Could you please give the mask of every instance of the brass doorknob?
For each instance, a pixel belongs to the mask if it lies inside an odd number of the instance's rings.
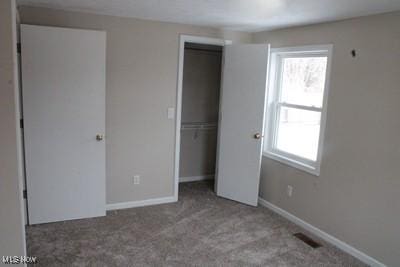
[[[259,133],[255,133],[257,134],[254,134],[254,139],[261,139],[262,137],[263,136]]]
[[[97,142],[98,141],[102,141],[104,139],[104,135],[102,134],[97,134],[96,137]]]

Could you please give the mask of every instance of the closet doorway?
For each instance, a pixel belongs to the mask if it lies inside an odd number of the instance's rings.
[[[226,42],[221,39],[185,36],[181,40],[181,64],[179,72],[180,87],[181,92],[178,94],[180,106],[177,110],[177,133],[179,133],[179,144],[176,145],[178,156],[176,159],[176,175],[178,175],[176,186],[176,194],[178,191],[178,183],[206,180],[213,180],[215,176],[217,146],[219,113],[223,48]]]
[[[183,70],[181,124],[180,160],[179,179],[180,182],[187,182],[214,179],[215,173],[217,142],[220,90],[221,76],[222,46],[201,44],[186,42],[184,52],[184,66]]]
[[[180,40],[178,79],[176,125],[175,164],[174,168],[175,182],[174,198],[178,201],[179,183],[184,182],[215,179],[214,190],[218,196],[253,206],[257,206],[264,126],[265,103],[269,48],[269,44],[236,44],[220,39],[209,38],[181,35]]]

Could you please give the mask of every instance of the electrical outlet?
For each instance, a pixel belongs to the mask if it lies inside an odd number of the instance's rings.
[[[288,185],[287,188],[287,194],[290,198],[292,195],[293,191],[293,187],[290,185]]]
[[[140,184],[140,175],[134,175],[133,177],[133,181],[134,185],[136,185]]]

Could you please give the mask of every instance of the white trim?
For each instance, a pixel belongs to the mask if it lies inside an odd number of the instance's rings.
[[[301,46],[285,47],[275,48],[271,48],[271,53],[288,54],[286,55],[296,54],[300,51],[299,50],[305,53],[313,53],[318,54],[323,53],[330,49],[331,50],[333,46],[332,44],[325,44],[321,45],[311,45]]]
[[[280,102],[276,104],[278,105],[278,106],[290,108],[299,109],[310,111],[318,112],[322,112],[323,110],[322,108],[313,106],[308,106],[293,104],[288,103],[284,102]]]
[[[169,203],[176,202],[175,198],[176,197],[172,196],[170,197],[158,198],[143,200],[135,201],[123,202],[108,204],[106,205],[106,209],[107,211],[111,210],[115,210],[131,208],[147,206],[154,205],[164,204]]]
[[[215,175],[203,175],[201,176],[195,176],[185,177],[181,177],[179,178],[179,182],[190,182],[199,181],[210,180],[214,179]]]
[[[182,92],[183,74],[184,52],[184,47],[186,42],[190,42],[200,44],[218,45],[223,46],[227,45],[232,44],[232,40],[227,40],[216,38],[203,37],[199,36],[184,35],[180,35],[179,48],[177,87],[176,110],[175,133],[175,146],[174,169],[174,197],[176,202],[178,200],[179,184],[179,171],[180,149],[180,133],[181,123],[182,101]]]
[[[20,20],[19,13],[17,7],[16,1],[11,1],[11,5],[12,35],[13,46],[12,50],[13,64],[14,95],[16,127],[16,137],[17,153],[18,183],[19,209],[21,221],[19,226],[21,231],[22,237],[21,243],[23,247],[22,256],[27,256],[26,234],[25,223],[27,216],[25,206],[25,201],[22,194],[24,187],[24,168],[23,155],[24,153],[22,139],[22,134],[20,126],[21,113],[21,109],[22,101],[20,97],[21,84],[20,81],[20,64],[18,52],[16,48],[16,43],[20,41],[19,28]],[[27,264],[23,262],[22,266],[27,266]]]
[[[181,45],[183,40],[183,42],[189,42],[198,44],[217,45],[224,46],[229,44],[233,44],[231,40],[225,40],[220,38],[216,38],[206,37],[201,36],[187,35],[181,34],[180,37]],[[184,49],[184,45],[182,48]]]
[[[261,206],[265,207],[277,213],[292,222],[310,232],[329,243],[344,251],[370,266],[379,267],[386,267],[386,265],[371,257],[361,251],[342,241],[329,234],[314,226],[308,223],[288,212],[280,208],[260,197],[259,196],[258,202]]]
[[[327,110],[330,80],[333,44],[328,45],[316,45],[293,47],[287,47],[271,49],[271,65],[269,77],[273,77],[268,81],[268,97],[266,123],[266,140],[263,150],[263,156],[265,156],[282,163],[307,172],[314,175],[319,176],[322,158],[326,124]],[[277,70],[281,69],[281,63],[279,59],[283,57],[293,57],[298,55],[301,56],[327,56],[327,64],[322,108],[309,106],[309,107],[279,102],[279,95],[276,89],[279,85],[280,81],[279,82],[280,75]],[[310,160],[278,150],[273,147],[274,139],[276,136],[276,126],[278,106],[286,106],[300,109],[321,112],[319,141],[318,146],[317,157],[315,161]]]
[[[318,171],[314,166],[303,163],[299,161],[294,160],[288,157],[285,157],[279,154],[276,154],[272,152],[268,151],[263,151],[263,156],[281,163],[292,167],[298,169],[302,170],[308,173],[312,174],[316,176],[320,175],[319,169]]]

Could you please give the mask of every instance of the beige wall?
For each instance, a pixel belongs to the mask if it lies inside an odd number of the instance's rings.
[[[219,95],[221,79],[221,73],[222,51],[215,51],[211,52],[187,49],[185,49],[182,91],[182,123],[193,122],[218,122],[219,99]]]
[[[106,139],[107,203],[114,203],[165,197],[172,196],[174,185],[173,181],[175,134],[175,121],[167,119],[167,107],[176,107],[176,97],[179,39],[179,34],[187,34],[217,37],[225,36],[236,41],[251,42],[251,34],[227,32],[222,32],[216,29],[116,17],[59,11],[41,8],[20,7],[21,23],[31,24],[105,30],[108,36],[107,45],[106,110]],[[141,184],[134,186],[131,178],[136,174],[141,175]]]
[[[25,233],[23,224],[22,205],[22,182],[20,162],[20,144],[19,140],[20,134],[18,123],[19,112],[18,99],[17,67],[16,50],[16,13],[14,0],[1,0],[0,3],[0,107],[1,128],[0,133],[0,257],[5,256],[20,256],[25,255]]]
[[[400,12],[385,15],[373,16],[339,22],[267,32],[257,33],[253,36],[255,42],[269,42],[274,47],[316,44],[334,44],[332,64],[331,83],[328,102],[326,133],[320,178],[268,159],[263,159],[260,191],[261,197],[390,266],[400,266],[400,133]],[[293,196],[289,198],[286,194],[286,186],[291,184],[294,188]],[[351,49],[357,49],[357,58],[351,58]]]
[[[264,158],[263,163],[261,185],[261,196],[267,200],[383,262],[391,266],[400,266],[398,251],[400,244],[400,196],[400,121],[399,117],[400,111],[400,12],[333,23],[253,34],[254,42],[271,42],[273,47],[332,43],[334,47],[326,133],[320,178]],[[174,122],[166,118],[167,107],[175,107],[179,33],[219,37],[223,36],[248,43],[251,35],[242,33],[223,33],[216,29],[130,19],[51,10],[47,9],[22,7],[20,11],[22,23],[106,30],[108,34],[106,122],[107,132],[107,202],[111,203],[171,196],[173,192]],[[142,177],[141,185],[133,186],[131,176],[139,173]],[[287,185],[295,186],[293,195],[290,199],[285,194]],[[357,49],[358,57],[352,58],[350,54],[351,49]]]

